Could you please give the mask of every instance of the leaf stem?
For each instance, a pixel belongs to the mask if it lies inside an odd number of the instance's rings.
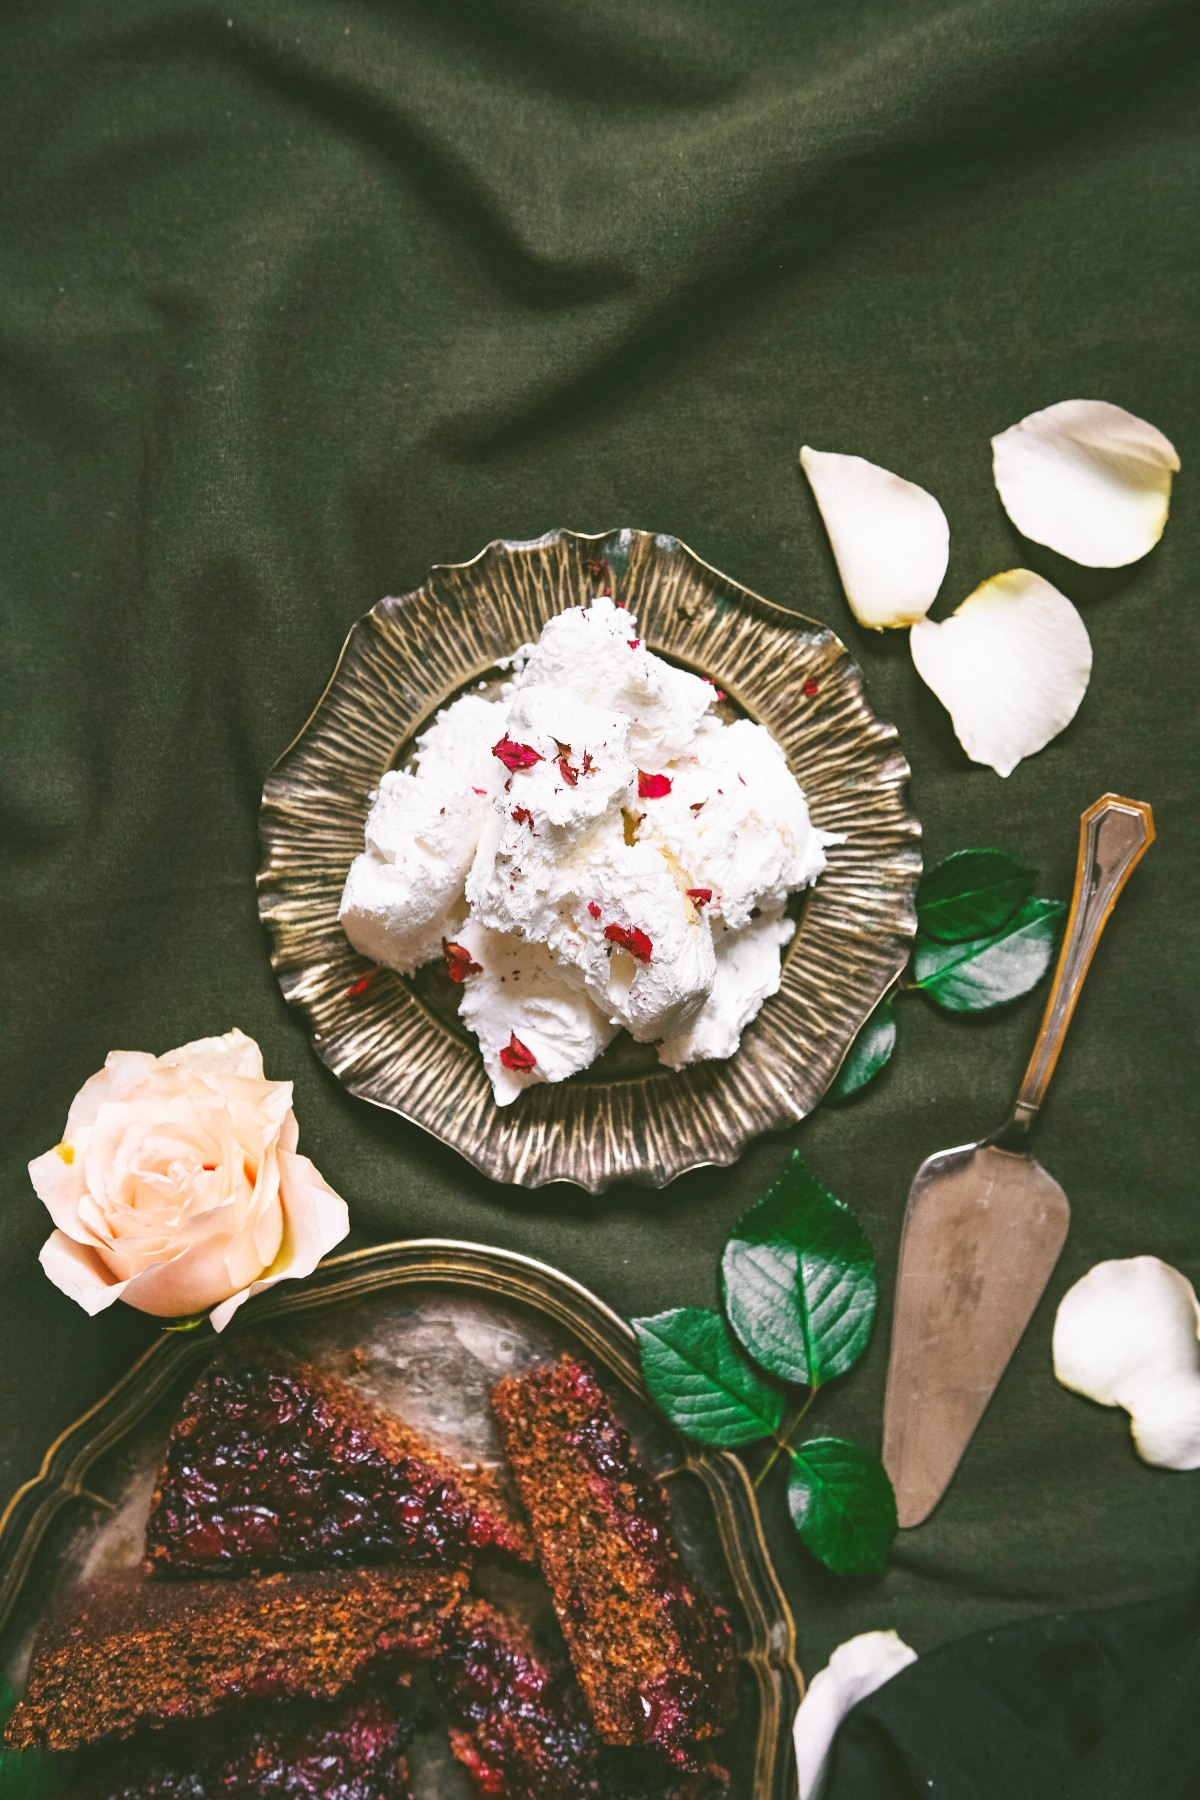
[[[781,1434],[776,1434],[774,1438],[775,1448],[753,1481],[753,1488],[757,1491],[781,1455],[792,1450],[791,1440],[815,1400],[818,1389],[812,1388],[791,1419],[785,1426]]]

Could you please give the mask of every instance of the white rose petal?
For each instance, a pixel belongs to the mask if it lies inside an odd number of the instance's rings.
[[[1120,1406],[1129,1413],[1138,1455],[1148,1463],[1179,1470],[1200,1469],[1200,1304],[1190,1280],[1155,1256],[1101,1262],[1070,1289],[1059,1306],[1052,1338],[1055,1376],[1066,1387],[1106,1406]]]
[[[1119,567],[1140,559],[1158,542],[1167,521],[1173,475],[1181,464],[1172,443],[1155,427],[1118,406],[1102,401],[1070,400],[1033,413],[992,439],[995,483],[1006,511],[1022,535],[1086,566]]]
[[[1073,604],[1048,582],[1028,570],[1018,569],[995,576],[975,590],[946,622],[917,621],[909,640],[916,669],[950,713],[957,736],[968,756],[1007,777],[1022,759],[1042,749],[1072,720],[1083,698],[1091,672],[1092,650],[1086,627]]]
[[[849,604],[860,624],[874,629],[907,626],[924,617],[936,597],[946,571],[949,552],[949,527],[941,504],[923,488],[857,456],[816,451],[805,446],[799,456],[822,515]]]
[[[291,1083],[266,1080],[259,1046],[236,1030],[159,1056],[114,1051],[102,1071],[85,1083],[71,1107],[63,1142],[29,1164],[30,1177],[56,1228],[41,1250],[42,1267],[54,1283],[92,1315],[119,1300],[158,1317],[177,1317],[209,1309],[218,1331],[249,1296],[284,1278],[306,1276],[349,1229],[347,1209],[306,1158],[298,1155]]]
[[[892,1630],[863,1633],[836,1648],[827,1666],[811,1680],[795,1718],[794,1737],[800,1800],[813,1800],[822,1780],[835,1733],[847,1711],[916,1660],[916,1653]]]

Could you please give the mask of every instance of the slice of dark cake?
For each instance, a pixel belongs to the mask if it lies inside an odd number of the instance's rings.
[[[448,1619],[461,1602],[466,1577],[454,1572],[365,1570],[279,1575],[259,1581],[168,1584],[103,1580],[75,1590],[62,1610],[48,1620],[35,1648],[24,1697],[9,1718],[4,1740],[13,1748],[64,1750],[129,1736],[137,1730],[208,1717],[248,1700],[333,1700],[379,1666],[398,1670],[435,1655]]]
[[[466,1566],[480,1550],[493,1549],[531,1561],[530,1537],[488,1474],[471,1474],[428,1445],[403,1423],[368,1405],[345,1384],[299,1359],[272,1339],[254,1339],[230,1347],[210,1365],[188,1395],[171,1435],[146,1530],[146,1567],[151,1573],[173,1576],[223,1575],[379,1561]]]
[[[170,1727],[86,1756],[70,1787],[71,1800],[413,1800],[405,1752],[412,1726],[394,1693],[371,1693],[330,1705],[252,1705],[234,1718],[223,1715],[180,1728]]]
[[[528,1629],[484,1600],[471,1600],[447,1623],[441,1654],[431,1667],[434,1686],[456,1758],[463,1765],[479,1800],[599,1800],[601,1790],[595,1773],[599,1748],[582,1694],[568,1665],[540,1655]]]
[[[734,1673],[732,1638],[727,1616],[701,1593],[679,1556],[670,1525],[665,1494],[645,1469],[592,1372],[569,1356],[499,1382],[493,1402],[533,1529],[537,1549],[575,1669],[601,1736],[608,1744],[683,1747],[719,1732],[731,1708]]]

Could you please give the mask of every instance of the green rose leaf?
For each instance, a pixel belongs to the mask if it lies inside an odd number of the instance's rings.
[[[915,900],[921,934],[942,942],[958,943],[990,936],[1002,929],[1032,893],[1036,874],[1004,851],[982,848],[952,853],[924,874]]]
[[[0,1749],[0,1800],[41,1800],[60,1791],[65,1779],[65,1759],[39,1750],[15,1751]],[[0,1733],[16,1703],[16,1694],[6,1682],[0,1685]]]
[[[875,1262],[868,1239],[849,1209],[824,1187],[795,1151],[767,1193],[736,1224],[722,1259],[722,1283],[725,1308],[735,1333],[757,1363],[781,1379],[815,1388],[850,1369],[867,1344],[876,1302]]]
[[[830,1099],[836,1101],[846,1099],[867,1085],[889,1061],[894,1051],[897,1035],[896,1013],[893,1001],[889,996],[876,1008],[859,1032],[829,1092]]]
[[[647,1386],[660,1409],[684,1434],[708,1444],[730,1448],[775,1435],[782,1421],[784,1396],[764,1380],[741,1353],[723,1317],[704,1308],[686,1307],[632,1320]]]
[[[793,1524],[806,1547],[836,1574],[878,1574],[883,1570],[898,1527],[895,1497],[891,1482],[878,1456],[860,1446],[834,1436],[807,1440],[791,1453],[793,1464],[788,1486],[788,1504]]]
[[[915,984],[946,1010],[961,1012],[984,1010],[1009,1002],[1031,990],[1047,971],[1054,952],[1064,906],[1061,902],[1034,898],[1026,901],[996,936],[950,945],[918,937],[913,962]]]

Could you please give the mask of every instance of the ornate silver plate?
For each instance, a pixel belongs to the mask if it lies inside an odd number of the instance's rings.
[[[668,1490],[673,1526],[688,1565],[731,1614],[740,1664],[737,1714],[719,1749],[733,1776],[729,1800],[794,1800],[791,1724],[802,1691],[793,1620],[765,1544],[753,1488],[738,1456],[686,1442],[653,1408],[640,1377],[635,1340],[629,1327],[589,1291],[541,1263],[502,1250],[443,1240],[417,1240],[383,1246],[327,1260],[305,1284],[280,1286],[250,1303],[236,1330],[269,1322],[271,1330],[467,1461],[504,1468],[488,1397],[498,1377],[568,1348],[591,1361],[647,1464]],[[17,1492],[0,1522],[0,1668],[19,1693],[37,1626],[63,1590],[81,1578],[136,1569],[154,1481],[171,1421],[187,1388],[217,1345],[205,1326],[192,1334],[164,1333],[108,1395],[49,1446],[38,1475]],[[468,1800],[469,1789],[436,1727],[420,1737],[413,1756],[417,1800]],[[538,1584],[513,1576],[495,1597],[537,1623],[547,1604]]]
[[[825,1093],[859,1028],[905,964],[914,927],[920,827],[905,798],[909,771],[892,726],[877,719],[864,695],[862,674],[833,632],[744,590],[672,537],[626,530],[592,537],[559,530],[530,543],[494,542],[467,564],[436,567],[420,590],[381,602],[351,630],[332,678],[307,724],[270,773],[262,795],[259,903],[283,993],[308,1021],[318,1054],[349,1090],[418,1124],[497,1180],[529,1186],[568,1180],[596,1193],[621,1178],[660,1187],[693,1167],[733,1162],[753,1136],[805,1118]],[[779,993],[766,1003],[732,1059],[670,1072],[623,1034],[598,1063],[564,1084],[531,1086],[511,1108],[496,1108],[475,1042],[456,1019],[457,988],[437,969],[406,980],[386,970],[372,976],[337,924],[338,904],[349,864],[361,848],[370,793],[439,708],[540,632],[548,617],[591,596],[604,581],[638,618],[640,637],[655,651],[714,680],[731,707],[766,725],[783,746],[818,826],[845,836],[801,906]]]

